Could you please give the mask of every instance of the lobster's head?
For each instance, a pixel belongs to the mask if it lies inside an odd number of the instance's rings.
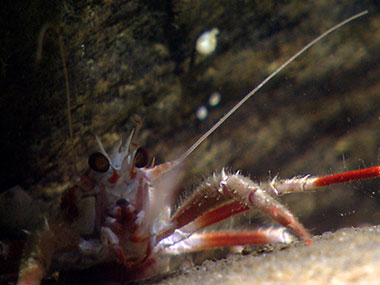
[[[104,189],[106,198],[106,206],[114,203],[120,199],[125,199],[129,201],[134,202],[136,194],[138,191],[138,184],[141,184],[141,179],[142,179],[149,183],[149,175],[145,174],[152,168],[149,167],[150,159],[147,151],[143,148],[138,146],[132,142],[133,132],[132,133],[124,144],[120,143],[116,145],[110,155],[107,153],[97,137],[97,141],[99,145],[100,151],[93,153],[88,159],[89,169],[87,176],[94,182],[96,187]]]

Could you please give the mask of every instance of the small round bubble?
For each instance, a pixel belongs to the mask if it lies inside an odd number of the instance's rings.
[[[197,109],[196,114],[197,119],[202,120],[206,119],[208,115],[208,111],[206,107],[202,105],[203,106],[201,106]]]
[[[198,38],[196,42],[196,51],[200,54],[206,56],[211,54],[215,51],[217,44],[217,36],[219,33],[219,29],[217,28],[213,28],[212,30],[206,31],[201,34]]]
[[[213,107],[217,106],[220,102],[221,98],[221,94],[220,93],[216,91],[217,92],[213,92],[210,96],[209,101],[209,105]]]

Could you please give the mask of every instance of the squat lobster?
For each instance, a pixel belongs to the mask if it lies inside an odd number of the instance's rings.
[[[288,242],[292,237],[283,229],[239,232],[223,232],[202,234],[194,232],[252,208],[257,208],[294,233],[308,244],[311,244],[311,237],[307,231],[286,208],[274,198],[292,192],[304,192],[337,183],[380,176],[380,166],[321,177],[300,177],[284,180],[275,179],[267,183],[257,184],[242,175],[228,173],[224,171],[209,178],[199,186],[174,214],[171,213],[171,205],[177,179],[171,176],[178,175],[180,171],[174,172],[194,150],[233,113],[265,84],[296,58],[323,37],[345,24],[365,14],[364,12],[354,16],[329,30],[299,51],[246,96],[188,150],[179,159],[154,166],[149,166],[149,161],[144,150],[135,146],[132,133],[124,145],[117,145],[112,154],[107,154],[99,140],[100,152],[95,153],[89,157],[89,168],[84,175],[79,177],[79,181],[63,195],[57,213],[46,219],[42,227],[31,235],[20,268],[18,284],[39,283],[49,271],[72,268],[81,269],[117,261],[123,266],[122,281],[130,281],[147,279],[165,270],[170,255],[199,250],[246,244],[262,244],[274,242]]]

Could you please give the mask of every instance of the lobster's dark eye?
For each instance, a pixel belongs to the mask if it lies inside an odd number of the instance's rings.
[[[106,156],[99,152],[94,152],[89,158],[88,163],[91,169],[92,169],[97,172],[107,172],[110,166],[110,164]]]
[[[147,151],[144,148],[140,147],[139,147],[136,152],[135,159],[135,166],[138,168],[142,168],[148,166],[149,162],[149,155]]]

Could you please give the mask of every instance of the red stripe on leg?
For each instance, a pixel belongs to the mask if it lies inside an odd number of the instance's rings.
[[[222,247],[227,247],[239,245],[249,245],[247,244],[256,245],[261,245],[266,244],[271,242],[269,238],[262,232],[255,231],[253,232],[227,233],[214,233],[204,234],[198,237],[198,242],[203,245],[198,249],[201,250],[210,249]]]
[[[317,178],[313,184],[318,187],[322,187],[334,184],[342,183],[351,181],[356,180],[372,178],[379,177],[380,175],[380,166],[376,166],[374,167],[358,170],[345,172],[326,176],[318,178]]]
[[[269,215],[276,221],[287,228],[291,230],[304,240],[307,245],[311,245],[312,243],[311,237],[307,230],[304,228],[302,224],[298,222],[290,212],[282,207],[272,206],[270,209]]]
[[[268,193],[261,189],[257,189],[256,191],[251,191],[248,195],[248,201],[252,206],[257,208],[268,215],[274,220],[283,226],[291,230],[292,231],[305,241],[307,245],[310,245],[312,242],[310,234],[306,230],[301,223],[299,223],[289,210],[284,207],[281,203],[269,195]]]
[[[184,226],[183,230],[192,233],[197,231],[208,226],[243,212],[249,210],[249,207],[237,201],[232,202],[228,203],[213,209],[205,213],[191,222]],[[161,232],[157,236],[157,240],[161,240],[166,237],[173,233],[178,225],[174,222],[177,222],[174,220],[173,226]]]
[[[244,231],[240,232],[236,231],[213,233],[206,233],[194,234],[189,238],[176,244],[166,249],[166,252],[170,254],[175,254],[192,252],[215,249],[216,248],[246,245],[262,245],[275,242],[290,243],[295,238],[287,232],[284,228],[279,228],[277,229],[267,229],[263,230],[261,229],[253,231]]]
[[[249,207],[237,201],[234,201],[234,202],[227,204],[221,206],[212,210],[211,210],[195,220],[194,222],[197,226],[197,230],[201,229],[210,225],[214,224],[218,222],[245,211],[249,210]]]

